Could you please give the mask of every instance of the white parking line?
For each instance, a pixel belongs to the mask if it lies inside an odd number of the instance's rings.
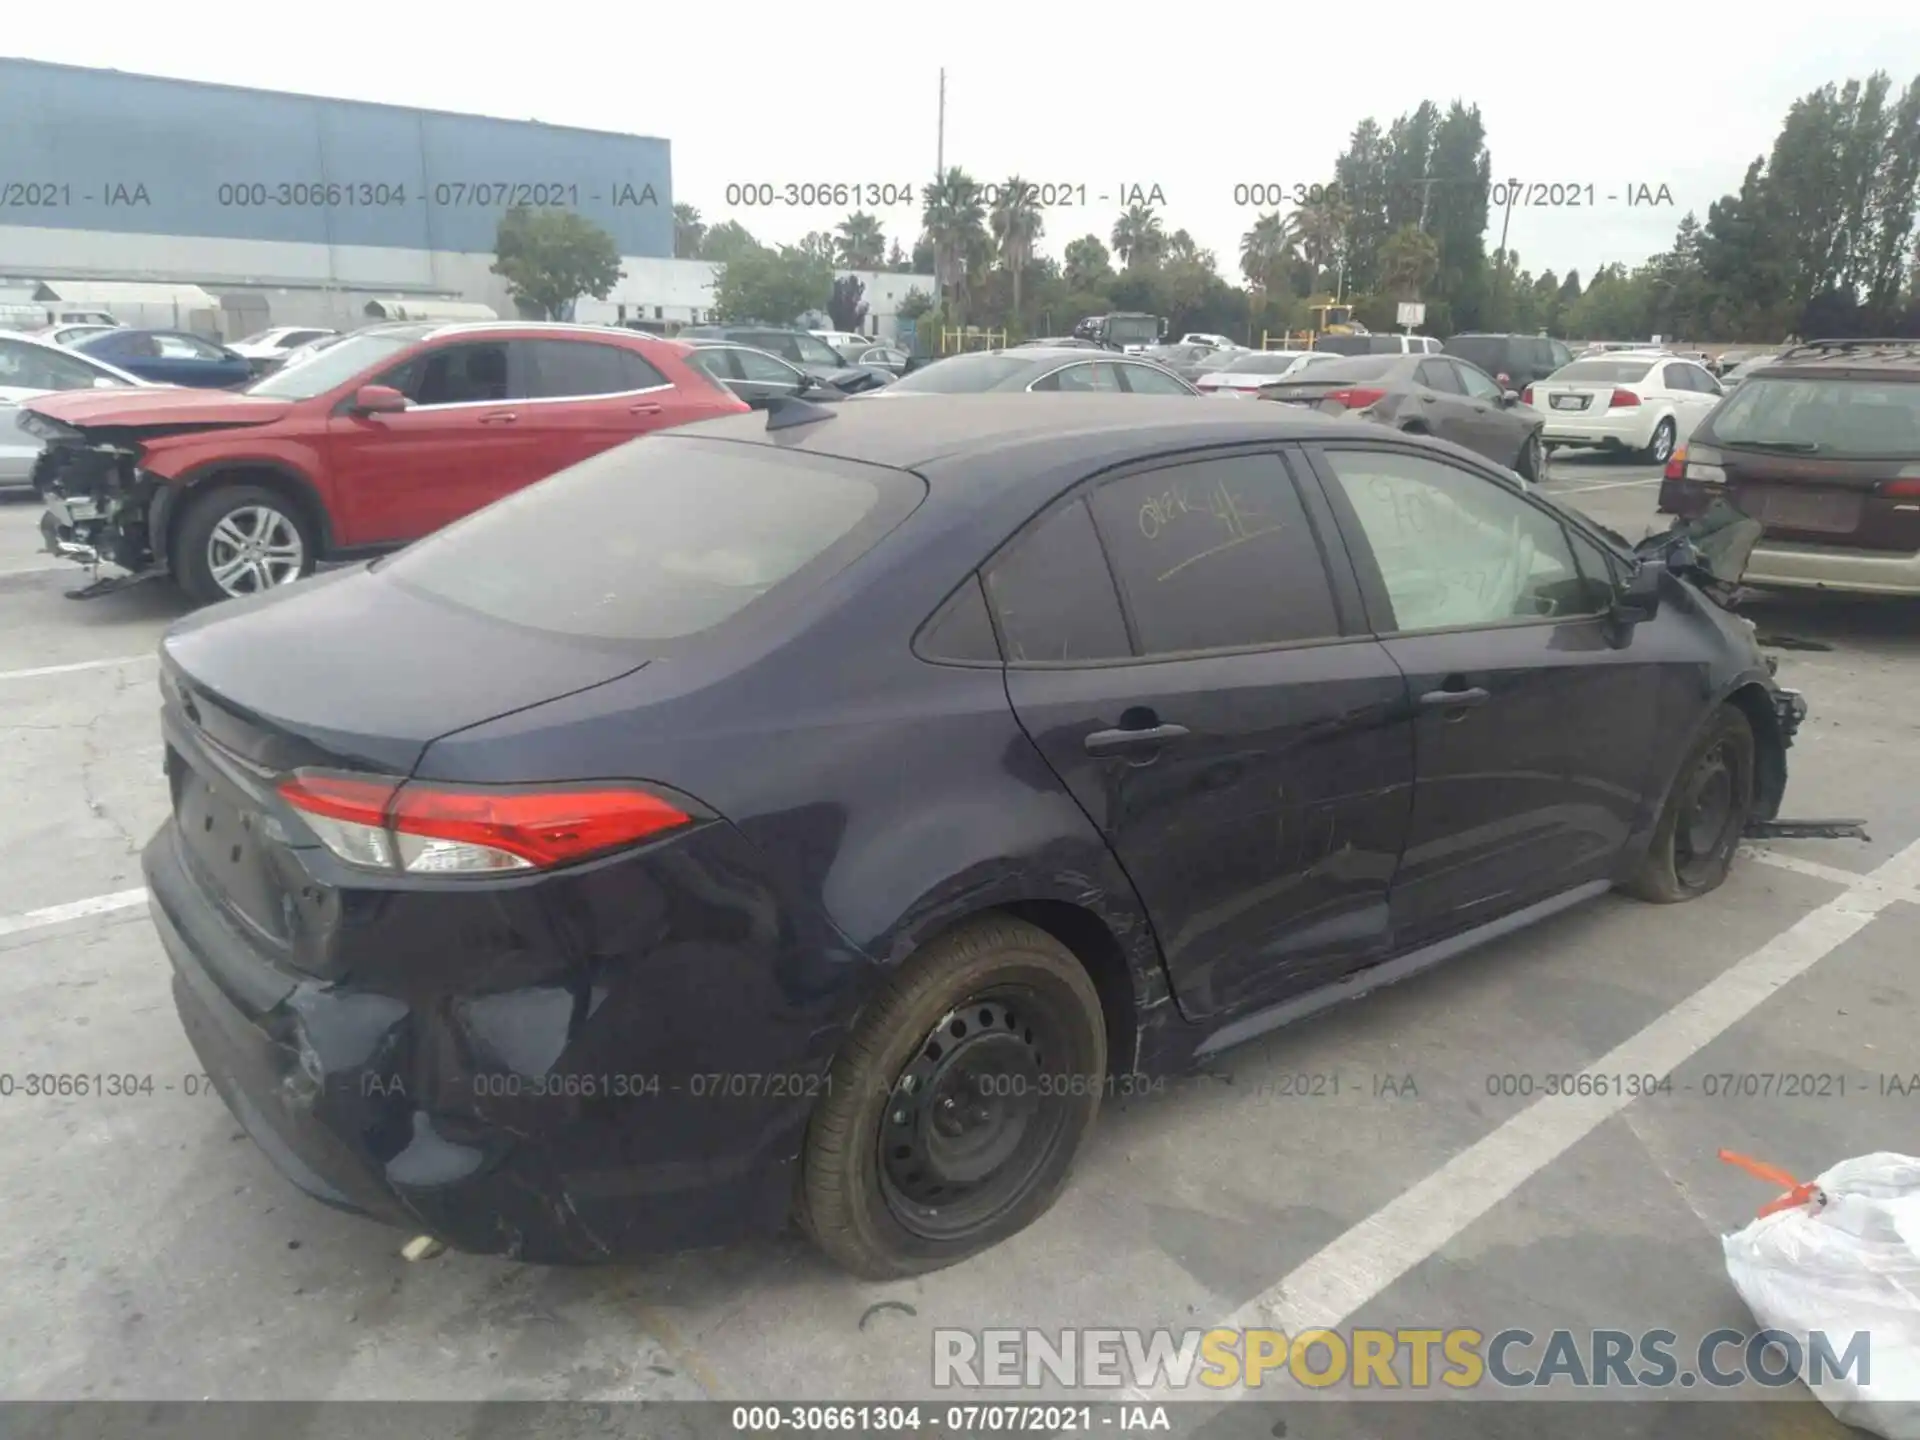
[[[1742,845],[1740,854],[1755,861],[1847,887],[1870,888],[1888,891],[1894,899],[1920,904],[1920,891],[1903,889],[1888,885],[1869,876],[1758,845]]]
[[[51,675],[115,668],[128,665],[153,662],[157,657],[157,651],[145,654],[8,671],[0,671],[0,681],[25,679]]]
[[[1536,1101],[1312,1256],[1239,1310],[1216,1323],[1223,1328],[1274,1327],[1293,1337],[1305,1329],[1339,1327],[1410,1271],[1437,1253],[1603,1123],[1633,1103],[1631,1094],[1559,1095]],[[1735,964],[1590,1066],[1587,1073],[1669,1074],[1867,926],[1877,914],[1920,881],[1920,841],[1916,841]],[[1282,1385],[1209,1392],[1207,1399],[1275,1398]],[[1152,1391],[1128,1391],[1128,1400],[1165,1401],[1180,1395],[1164,1384]]]
[[[144,905],[149,895],[145,887],[97,896],[34,910],[11,916],[0,916],[0,937]]]

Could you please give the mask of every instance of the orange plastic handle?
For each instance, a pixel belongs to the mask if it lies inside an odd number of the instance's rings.
[[[1762,1218],[1780,1211],[1804,1205],[1817,1194],[1818,1188],[1814,1182],[1801,1182],[1784,1170],[1741,1154],[1724,1149],[1717,1151],[1720,1161],[1736,1166],[1759,1179],[1786,1187],[1786,1192],[1759,1210],[1756,1218]]]

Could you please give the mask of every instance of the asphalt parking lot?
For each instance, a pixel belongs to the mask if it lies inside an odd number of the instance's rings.
[[[397,1254],[404,1236],[309,1202],[278,1176],[205,1088],[173,1012],[165,963],[141,902],[138,851],[166,813],[152,650],[184,605],[162,585],[71,602],[79,570],[37,557],[33,506],[0,505],[0,1072],[151,1075],[151,1096],[1,1099],[0,1399],[360,1399],[931,1398],[934,1328],[1348,1324],[1667,1330],[1685,1337],[1752,1323],[1725,1280],[1719,1241],[1773,1194],[1715,1157],[1726,1146],[1808,1176],[1851,1154],[1920,1148],[1920,1094],[1899,1093],[1920,1062],[1913,1036],[1920,940],[1920,787],[1910,782],[1920,717],[1920,605],[1787,597],[1751,610],[1812,713],[1790,758],[1789,814],[1866,816],[1873,842],[1777,842],[1750,853],[1722,890],[1693,905],[1660,908],[1610,896],[1369,999],[1230,1053],[1214,1075],[1110,1106],[1065,1198],[1043,1221],[985,1258],[915,1281],[879,1286],[847,1279],[794,1237],[607,1270],[543,1270],[451,1254],[413,1265]],[[1562,454],[1546,485],[1632,538],[1652,519],[1654,471]],[[1555,1101],[1502,1093],[1585,1068],[1673,1076],[1668,1094]],[[1727,1096],[1709,1076],[1844,1076],[1844,1094]],[[1809,1403],[1783,1406],[1774,1434],[1848,1434]],[[1408,1421],[1321,1433],[1452,1433]],[[1336,1076],[1337,1093],[1287,1094],[1299,1077]],[[1593,1433],[1638,1434],[1615,1410]],[[1672,1433],[1723,1434],[1704,1420]]]

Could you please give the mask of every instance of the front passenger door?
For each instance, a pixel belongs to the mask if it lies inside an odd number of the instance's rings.
[[[1582,884],[1607,879],[1637,819],[1656,751],[1663,641],[1657,627],[1640,627],[1621,649],[1610,644],[1612,585],[1599,546],[1505,483],[1426,453],[1357,443],[1320,446],[1318,458],[1350,548],[1375,631],[1406,677],[1413,700],[1418,771],[1408,838],[1391,900],[1396,946],[1404,949],[1437,940]]]

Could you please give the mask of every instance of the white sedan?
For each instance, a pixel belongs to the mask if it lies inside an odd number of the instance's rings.
[[[1591,447],[1633,454],[1648,462],[1663,465],[1724,396],[1724,389],[1702,365],[1666,352],[1619,351],[1600,357],[1577,360],[1523,390],[1521,400],[1544,416],[1542,439],[1548,449],[1564,446]]]
[[[1248,350],[1219,367],[1203,370],[1195,376],[1194,383],[1203,394],[1241,398],[1256,398],[1261,387],[1294,377],[1310,366],[1324,362],[1346,358],[1329,352],[1276,350]]]
[[[0,490],[23,488],[31,484],[31,473],[42,447],[41,441],[18,428],[21,403],[50,392],[91,388],[145,387],[150,383],[98,359],[28,335],[0,333]]]

